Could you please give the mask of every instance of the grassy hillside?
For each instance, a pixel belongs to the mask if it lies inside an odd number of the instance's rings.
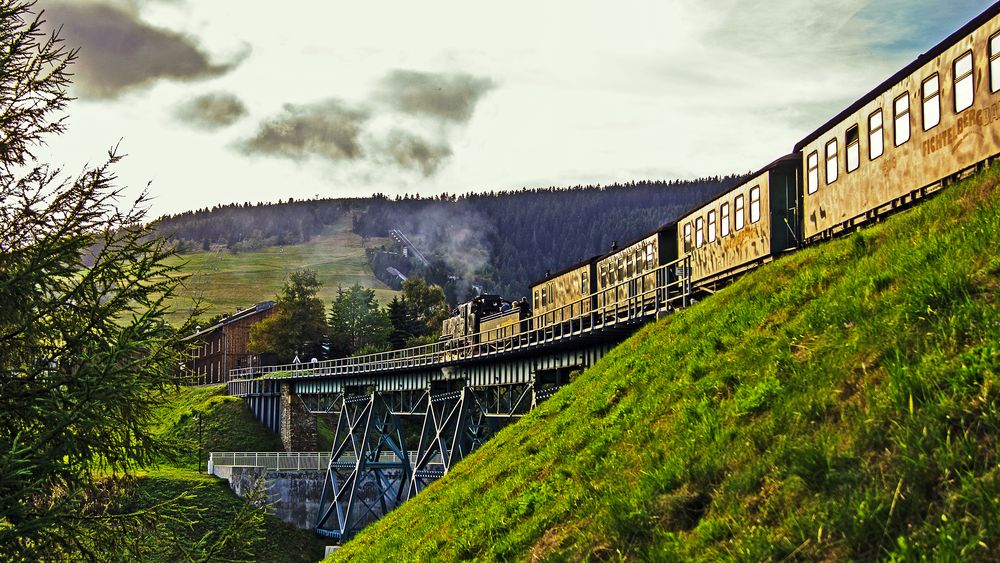
[[[515,426],[511,426],[419,496],[362,533],[335,555],[340,560],[561,560],[586,558],[620,560],[909,560],[923,556],[935,560],[1000,560],[1000,408],[1000,312],[997,308],[1000,264],[1000,173],[994,169],[884,223],[842,239],[793,254],[751,274],[710,299],[641,331]]]
[[[214,541],[228,532],[240,534],[239,529],[230,529],[246,516],[246,503],[230,491],[227,483],[196,471],[199,434],[195,413],[201,418],[201,435],[202,451],[282,451],[280,440],[256,421],[240,399],[227,396],[224,385],[207,387],[178,389],[154,415],[158,422],[153,431],[176,442],[181,453],[178,459],[164,463],[140,477],[133,488],[127,492],[130,511],[167,503],[181,495],[188,495],[186,502],[200,508],[200,512],[185,511],[179,514],[179,520],[162,523],[170,539],[164,543],[176,546],[175,553],[156,553],[149,556],[172,560],[184,559],[184,547],[195,544],[211,531],[210,541]],[[255,561],[315,561],[322,557],[324,542],[318,539],[309,531],[299,530],[267,515],[264,526],[265,532],[249,547]],[[241,551],[241,542],[237,542],[215,557],[223,560],[247,558]],[[208,454],[203,452],[202,471]]]
[[[172,394],[170,400],[156,414],[159,423],[155,431],[162,436],[167,436],[177,444],[182,455],[172,465],[193,469],[197,468],[197,452],[199,448],[199,423],[200,427],[201,450],[205,452],[218,451],[282,451],[283,447],[279,437],[258,422],[240,398],[228,396],[225,385],[202,387],[182,387]]]
[[[179,325],[188,313],[194,298],[200,298],[207,309],[206,316],[234,312],[236,307],[244,307],[275,298],[289,272],[304,268],[315,270],[322,285],[319,296],[328,304],[336,295],[338,284],[345,287],[358,283],[365,287],[374,288],[379,301],[387,302],[395,293],[372,275],[365,256],[366,244],[373,247],[386,243],[388,239],[364,239],[350,231],[351,219],[346,215],[341,221],[327,228],[325,232],[307,243],[235,253],[223,249],[185,254],[176,260],[184,265],[182,270],[191,275],[173,303],[175,310],[169,321]]]

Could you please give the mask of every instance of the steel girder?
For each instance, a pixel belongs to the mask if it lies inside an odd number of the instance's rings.
[[[528,412],[532,405],[532,386],[528,384],[480,387],[463,387],[459,390],[428,395],[427,407],[407,495],[411,499],[432,482],[446,474],[459,461],[481,446],[508,422]]]
[[[369,395],[343,396],[330,460],[322,494],[315,529],[316,533],[341,540],[347,539],[369,523],[376,520],[398,506],[405,498],[406,488],[410,481],[411,471],[399,419],[382,393],[373,390]]]

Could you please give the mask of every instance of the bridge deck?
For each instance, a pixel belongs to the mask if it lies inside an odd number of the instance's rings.
[[[388,374],[431,368],[446,368],[459,365],[486,362],[618,339],[649,321],[688,304],[691,290],[688,259],[683,259],[657,268],[653,273],[659,282],[654,288],[637,291],[637,280],[627,281],[590,296],[521,322],[523,327],[528,328],[510,336],[492,338],[482,333],[465,338],[387,352],[318,362],[238,369],[230,372],[230,393],[238,397],[254,393],[250,382],[258,378],[292,380],[325,379],[361,375]],[[585,310],[584,314],[570,315],[571,311]],[[600,302],[611,302],[608,306],[596,307]],[[631,296],[623,299],[616,297],[622,294]]]

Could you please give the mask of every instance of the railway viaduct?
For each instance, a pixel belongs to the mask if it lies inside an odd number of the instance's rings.
[[[243,398],[258,419],[280,435],[289,451],[315,448],[316,414],[335,415],[337,423],[315,530],[318,534],[343,541],[424,489],[508,423],[524,415],[567,383],[574,373],[590,367],[643,324],[690,304],[691,286],[684,263],[656,287],[602,307],[586,307],[587,312],[571,317],[564,312],[582,309],[578,304],[548,314],[546,323],[530,322],[517,334],[502,339],[456,345],[454,341],[360,357],[230,372],[229,394]]]

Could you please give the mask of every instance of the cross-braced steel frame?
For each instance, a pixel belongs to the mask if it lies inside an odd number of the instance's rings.
[[[399,418],[383,395],[376,390],[366,395],[345,395],[341,397],[340,413],[315,529],[317,533],[338,539],[344,539],[398,506],[404,499],[411,471]]]

